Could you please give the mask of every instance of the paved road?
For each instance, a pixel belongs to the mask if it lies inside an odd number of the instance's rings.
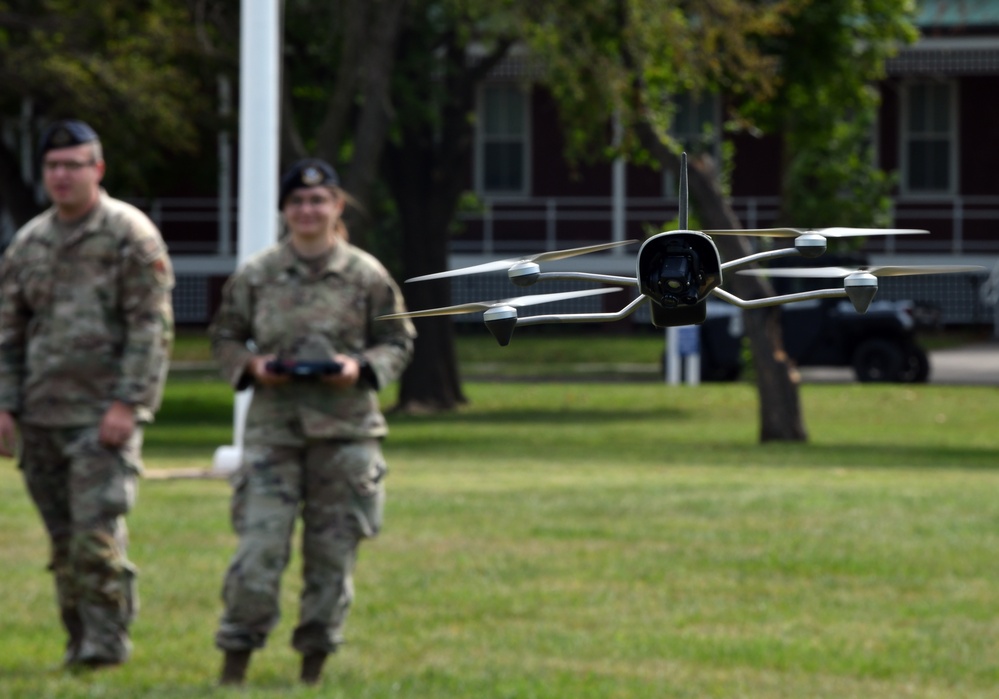
[[[999,341],[993,341],[944,350],[930,352],[931,372],[929,382],[936,384],[975,385],[992,385],[999,386]],[[804,382],[849,382],[855,380],[853,372],[850,368],[808,367],[800,369]]]

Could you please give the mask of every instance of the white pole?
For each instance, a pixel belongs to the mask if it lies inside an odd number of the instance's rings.
[[[252,255],[274,243],[277,238],[277,219],[279,163],[280,29],[280,0],[241,0],[240,65],[240,83],[237,265],[241,266]],[[247,390],[236,394],[234,414],[234,445],[216,449],[213,465],[215,471],[229,472],[238,467],[242,454],[243,422],[253,391]]]
[[[665,375],[667,384],[672,386],[679,385],[681,381],[681,361],[679,349],[679,327],[671,326],[666,329],[666,368]]]
[[[695,325],[687,326],[671,326],[666,329],[666,382],[670,385],[679,385],[685,373],[687,385],[696,386],[700,384],[700,358],[699,327]]]

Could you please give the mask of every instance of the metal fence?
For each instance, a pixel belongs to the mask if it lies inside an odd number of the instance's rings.
[[[916,300],[938,306],[945,324],[994,324],[998,312],[992,287],[999,288],[999,271],[990,277],[994,265],[999,270],[999,196],[967,196],[932,199],[898,199],[894,210],[895,226],[931,228],[931,236],[896,236],[870,239],[867,250],[881,262],[893,256],[905,256],[906,262],[943,263],[973,261],[986,267],[982,274],[882,278],[879,298]],[[479,211],[461,213],[462,231],[451,240],[451,253],[468,262],[611,241],[616,220],[625,223],[630,238],[645,225],[651,233],[675,219],[678,201],[674,198],[628,198],[620,208],[610,197],[557,197],[490,201]],[[204,323],[211,312],[209,277],[231,272],[236,244],[236,201],[229,211],[220,210],[218,200],[186,198],[135,202],[157,223],[167,238],[178,276],[174,299],[178,323]],[[731,203],[746,228],[773,226],[781,203],[776,197],[737,197]],[[453,281],[453,303],[518,295],[505,279],[489,278]],[[544,312],[592,312],[605,301],[596,297],[555,307]],[[630,259],[631,253],[602,257],[617,266],[611,273],[621,273],[622,260]],[[563,287],[547,286],[545,291],[562,291]],[[640,322],[645,314],[637,313],[633,318]]]

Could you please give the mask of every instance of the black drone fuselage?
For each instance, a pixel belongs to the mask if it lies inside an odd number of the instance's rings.
[[[653,324],[658,328],[702,323],[706,316],[706,306],[704,302],[711,291],[722,284],[721,260],[715,244],[708,236],[696,231],[682,230],[661,233],[646,240],[639,251],[637,261],[637,276],[640,292],[649,298]]]

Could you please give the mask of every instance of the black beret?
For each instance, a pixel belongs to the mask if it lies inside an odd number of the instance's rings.
[[[334,187],[339,185],[339,178],[333,167],[326,161],[316,158],[307,158],[298,161],[281,177],[279,195],[279,209],[283,209],[285,201],[293,189],[318,186]]]
[[[51,150],[75,146],[100,141],[97,133],[85,122],[77,120],[62,120],[54,123],[44,132],[39,141],[38,154],[40,160],[45,153]]]

